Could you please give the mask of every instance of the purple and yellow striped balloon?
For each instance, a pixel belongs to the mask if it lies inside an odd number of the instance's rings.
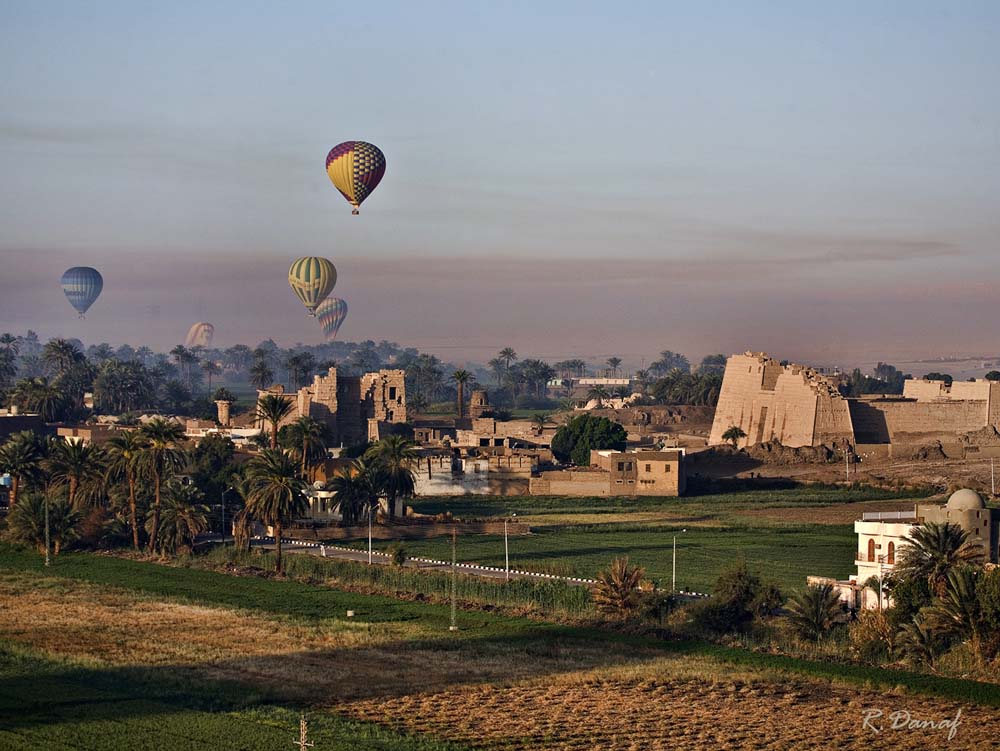
[[[334,185],[354,208],[352,214],[359,215],[359,206],[375,189],[385,173],[386,163],[384,155],[380,149],[372,144],[361,141],[348,141],[335,146],[329,153],[326,159],[327,174]]]

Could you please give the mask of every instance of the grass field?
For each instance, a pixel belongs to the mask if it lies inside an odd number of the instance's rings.
[[[851,521],[863,509],[907,506],[898,493],[868,488],[815,488],[741,492],[671,499],[491,497],[419,498],[411,504],[420,513],[437,514],[449,511],[459,518],[493,518],[514,515],[533,528],[533,535],[509,538],[511,567],[564,575],[592,577],[615,557],[626,555],[661,586],[670,587],[673,565],[673,537],[677,537],[677,588],[708,593],[722,569],[742,557],[757,572],[774,581],[786,591],[803,587],[808,575],[844,578],[853,572],[856,538]],[[458,560],[492,566],[504,566],[504,541],[502,535],[462,536],[458,542]],[[408,555],[450,560],[452,543],[446,538],[406,541]],[[814,517],[831,523],[814,523]]]
[[[148,749],[283,748],[292,740],[300,709],[309,712],[318,749],[527,749],[826,748],[835,736],[840,748],[928,748],[928,737],[917,734],[882,739],[857,735],[864,706],[887,706],[947,718],[963,707],[962,743],[989,744],[1000,730],[998,686],[867,667],[791,659],[694,642],[672,643],[479,612],[459,613],[459,633],[447,631],[448,607],[340,592],[296,582],[242,577],[87,554],[67,554],[45,571],[35,553],[0,550],[0,748]],[[357,619],[343,618],[347,607],[357,610]]]

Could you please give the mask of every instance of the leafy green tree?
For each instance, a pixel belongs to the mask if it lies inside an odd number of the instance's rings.
[[[270,433],[270,448],[275,450],[278,446],[278,435],[280,423],[294,410],[294,405],[291,399],[278,394],[266,394],[257,401],[256,410],[256,417],[263,427],[265,423],[269,425]]]
[[[9,501],[11,510],[16,507],[22,485],[40,478],[42,471],[42,463],[44,456],[35,434],[29,431],[24,431],[13,434],[0,448],[0,472],[10,473],[11,479],[11,487]]]
[[[103,363],[93,382],[94,396],[101,409],[114,414],[133,411],[153,406],[155,402],[156,387],[153,377],[144,365],[135,361],[123,362],[113,357]]]
[[[660,353],[660,358],[650,364],[649,369],[654,373],[661,376],[673,370],[678,370],[686,373],[690,373],[690,361],[683,355],[667,350]]]
[[[706,355],[701,361],[698,367],[698,373],[702,375],[711,374],[721,376],[725,370],[727,358],[722,354]]]
[[[157,544],[160,552],[172,555],[181,549],[191,547],[196,537],[208,530],[208,507],[201,502],[203,497],[200,491],[193,486],[170,482],[167,486],[157,530]],[[155,521],[152,510],[147,514],[146,531],[152,536]]]
[[[212,385],[212,378],[222,372],[221,367],[214,361],[206,359],[201,362],[200,366],[202,371],[207,377],[207,387],[208,391],[211,391]]]
[[[843,615],[843,608],[836,590],[830,583],[817,586],[809,586],[805,590],[794,593],[787,604],[787,621],[797,635],[804,639],[810,639],[818,641],[836,625]]]
[[[498,353],[497,358],[504,363],[505,371],[509,371],[512,363],[519,358],[513,348],[509,347],[505,347]]]
[[[590,466],[590,451],[607,449],[624,450],[627,436],[625,429],[619,424],[608,419],[584,414],[576,416],[556,431],[552,441],[552,451],[561,462],[571,462],[579,466]]]
[[[139,429],[145,444],[141,451],[139,463],[142,472],[153,480],[153,503],[151,523],[149,527],[149,551],[154,552],[159,539],[159,524],[163,484],[168,481],[175,471],[184,465],[186,457],[181,445],[185,438],[183,429],[178,423],[157,417],[144,425]]]
[[[903,625],[896,639],[896,650],[909,662],[919,665],[927,665],[931,670],[936,672],[936,662],[938,658],[947,648],[947,642],[935,629],[930,626],[922,614],[918,614],[910,621]]]
[[[746,437],[746,433],[739,426],[731,426],[721,436],[724,441],[730,442],[734,450],[737,446],[739,441],[740,440]]]
[[[327,485],[328,489],[334,492],[342,519],[343,526],[354,526],[367,519],[368,513],[373,513],[378,503],[379,488],[381,483],[374,468],[361,459],[353,462],[351,467],[341,467]]]
[[[419,456],[415,443],[401,436],[390,435],[374,444],[367,450],[364,457],[373,467],[380,481],[380,489],[387,499],[390,520],[395,517],[398,499],[412,497],[415,491],[415,478],[414,469]]]
[[[55,338],[46,343],[42,349],[41,358],[43,363],[47,370],[52,376],[57,377],[68,371],[74,365],[84,362],[86,358],[77,344],[68,340],[60,338]]]
[[[982,547],[973,542],[968,532],[957,525],[949,523],[926,523],[913,528],[908,536],[904,536],[900,549],[899,558],[893,573],[896,578],[925,578],[932,591],[939,596],[944,592],[949,572],[962,565],[982,563],[983,557]]]
[[[43,376],[20,380],[15,385],[12,397],[14,403],[18,405],[22,410],[39,414],[45,422],[54,422],[61,416],[67,405],[66,395],[56,386]]]
[[[146,444],[145,436],[138,430],[126,430],[118,432],[105,443],[108,461],[106,468],[107,478],[113,482],[123,480],[127,486],[129,511],[129,524],[131,529],[133,548],[138,551],[140,545],[137,512],[137,487],[143,454]]]
[[[190,451],[187,469],[193,484],[202,491],[211,503],[221,502],[222,493],[233,484],[233,476],[237,473],[236,446],[228,436],[213,432],[200,439],[195,447]]]
[[[608,568],[599,572],[593,592],[593,601],[600,612],[624,617],[633,613],[638,609],[642,601],[640,586],[645,574],[645,568],[630,566],[628,556],[615,558]]]
[[[943,590],[931,606],[921,611],[929,627],[942,636],[958,639],[968,644],[971,651],[979,660],[986,660],[987,639],[989,628],[977,590],[977,586],[981,577],[981,571],[968,566],[962,566],[949,571]]]
[[[926,380],[943,381],[949,386],[953,383],[953,375],[943,373],[935,371],[924,375],[922,379]]]
[[[212,396],[212,401],[224,401],[232,403],[236,403],[238,401],[234,394],[226,387],[221,387],[216,389]]]
[[[248,463],[246,473],[248,488],[246,507],[248,514],[262,523],[273,528],[276,545],[276,572],[282,573],[282,530],[284,525],[305,514],[308,509],[308,502],[304,494],[305,484],[299,475],[299,468],[292,458],[278,449],[266,449]]]
[[[985,380],[996,381],[1000,380],[1000,371],[995,370],[991,370],[985,374]]]

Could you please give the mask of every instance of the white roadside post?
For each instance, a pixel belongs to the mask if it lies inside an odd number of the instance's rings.
[[[504,536],[505,558],[505,577],[506,581],[510,581],[510,567],[509,556],[508,533],[508,521],[516,517],[516,513],[512,513],[511,518],[504,518]]]

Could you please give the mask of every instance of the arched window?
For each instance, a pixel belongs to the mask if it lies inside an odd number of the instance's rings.
[[[874,539],[870,539],[868,542],[868,561],[873,562],[876,560],[875,553],[876,548]]]
[[[891,564],[895,564],[895,547],[894,542],[889,541],[888,546],[888,550],[887,554],[886,563]]]

